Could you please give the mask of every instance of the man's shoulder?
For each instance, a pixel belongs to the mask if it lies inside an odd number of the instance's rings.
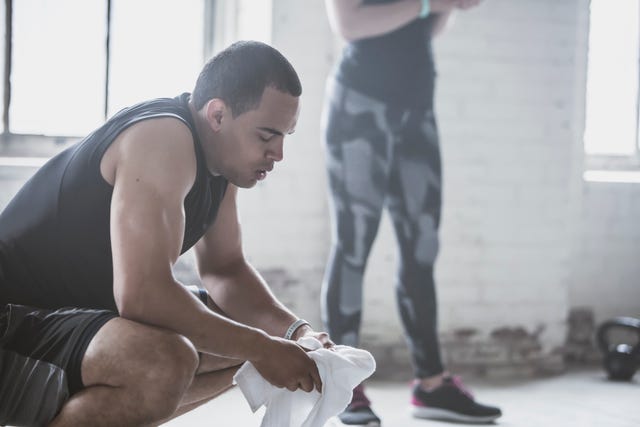
[[[181,120],[171,117],[160,117],[142,121],[133,125],[120,135],[114,143],[114,165],[116,170],[129,169],[134,169],[143,175],[145,171],[162,180],[162,175],[174,180],[194,183],[197,166],[197,162],[193,136],[189,127]]]
[[[178,160],[182,155],[191,154],[193,157],[194,149],[194,139],[191,130],[187,124],[178,118],[170,117],[159,117],[141,121],[132,125],[118,137],[116,141],[120,146],[120,150],[125,151],[132,155],[141,155],[150,159],[165,156],[178,156]],[[127,160],[125,156],[122,160]]]

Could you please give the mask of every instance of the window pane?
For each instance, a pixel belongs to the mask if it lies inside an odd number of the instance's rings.
[[[638,80],[639,36],[640,2],[636,0],[617,0],[614,6],[610,0],[592,0],[590,16],[589,57],[587,88],[587,100],[585,142],[585,151],[590,154],[630,155],[635,153],[636,146]]]
[[[10,130],[15,133],[77,136],[86,134],[103,121],[104,100],[106,0],[14,0],[13,31],[12,95],[10,113]]]
[[[204,5],[203,0],[113,0],[112,25],[112,44],[109,101],[109,115],[113,114],[123,107],[151,98],[175,96],[183,92],[192,90],[203,63]]]
[[[255,40],[267,43],[271,43],[272,21],[272,0],[233,0],[238,2],[238,29],[237,38],[241,40]]]

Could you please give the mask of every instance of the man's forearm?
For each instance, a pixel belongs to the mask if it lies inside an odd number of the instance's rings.
[[[176,282],[155,283],[153,291],[145,291],[143,296],[131,292],[118,300],[120,313],[123,318],[173,331],[188,338],[194,345],[198,351],[241,360],[250,360],[255,356],[256,342],[265,337],[263,332],[256,328],[252,328],[214,313],[197,300],[185,287]]]
[[[244,261],[236,265],[225,274],[209,275],[202,276],[202,281],[216,304],[232,319],[244,324],[261,329],[270,335],[282,337],[291,323],[298,318],[281,303],[277,299],[270,291],[265,281],[256,270]]]

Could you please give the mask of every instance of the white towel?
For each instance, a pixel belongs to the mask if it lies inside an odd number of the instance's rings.
[[[375,371],[375,360],[369,352],[347,346],[335,346],[333,350],[324,349],[319,341],[310,337],[304,337],[296,342],[301,346],[314,350],[307,354],[316,362],[323,385],[322,395],[315,390],[308,393],[302,390],[292,392],[284,388],[277,388],[264,379],[250,362],[245,362],[234,377],[234,383],[240,387],[253,412],[265,404],[266,411],[260,427],[322,427],[328,419],[342,411],[350,402],[352,395],[352,389]]]

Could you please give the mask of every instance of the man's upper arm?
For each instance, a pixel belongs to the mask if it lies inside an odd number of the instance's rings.
[[[115,150],[116,161],[114,187],[111,206],[111,239],[114,274],[114,297],[121,313],[132,310],[140,296],[155,286],[160,286],[172,279],[171,267],[179,255],[182,244],[184,231],[184,220],[183,201],[195,178],[195,156],[190,132],[185,125],[174,119],[165,118],[144,121],[126,130],[110,148]]]
[[[219,208],[215,221],[195,246],[199,272],[201,276],[209,274],[224,274],[227,270],[244,261],[241,240],[241,231],[238,217],[236,200],[237,196],[237,187],[229,183],[224,197]]]

